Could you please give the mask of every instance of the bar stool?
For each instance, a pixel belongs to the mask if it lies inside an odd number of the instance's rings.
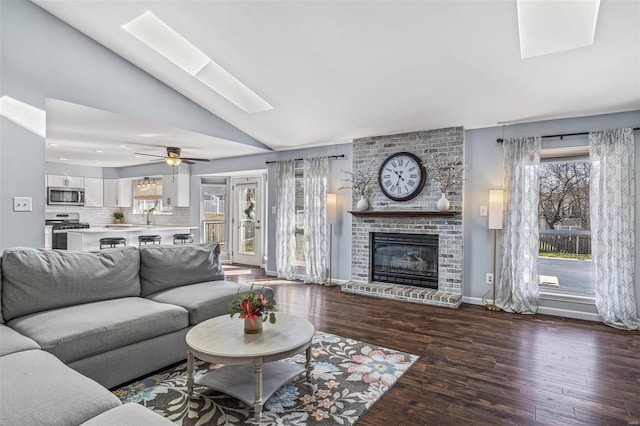
[[[109,237],[107,238],[103,238],[99,240],[101,250],[104,248],[112,248],[116,247],[120,245],[126,246],[126,238],[120,237]]]
[[[150,243],[153,244],[161,244],[161,236],[159,235],[143,235],[138,237],[139,243],[139,245]]]
[[[189,233],[183,233],[181,234],[173,234],[173,244],[180,244],[193,243],[193,234]]]

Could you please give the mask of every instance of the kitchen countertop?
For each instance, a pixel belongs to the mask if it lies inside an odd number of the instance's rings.
[[[123,225],[108,225],[104,227],[96,227],[80,229],[72,229],[64,230],[64,232],[71,233],[80,233],[84,234],[101,233],[117,233],[130,232],[153,231],[170,231],[181,230],[188,231],[199,228],[196,226],[163,225],[129,225],[125,224]]]

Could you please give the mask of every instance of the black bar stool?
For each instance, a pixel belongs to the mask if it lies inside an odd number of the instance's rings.
[[[139,243],[139,245],[151,243],[152,244],[161,244],[161,236],[159,235],[143,235],[138,237]]]
[[[116,247],[120,245],[126,246],[126,238],[120,237],[109,237],[107,238],[103,238],[99,240],[101,250],[104,248],[112,248]]]
[[[193,243],[193,234],[189,233],[184,233],[182,234],[173,234],[173,244],[180,244]]]

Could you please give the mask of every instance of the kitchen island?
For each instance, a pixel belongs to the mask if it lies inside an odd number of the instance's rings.
[[[67,230],[67,249],[74,251],[95,251],[100,250],[100,245],[99,240],[103,238],[115,238],[120,237],[125,238],[127,246],[138,246],[138,237],[145,235],[159,235],[162,239],[160,244],[173,244],[173,234],[182,233],[191,233],[193,229],[197,229],[199,227],[189,226],[151,225],[128,225],[107,225],[103,227],[97,227],[82,229],[71,229]]]

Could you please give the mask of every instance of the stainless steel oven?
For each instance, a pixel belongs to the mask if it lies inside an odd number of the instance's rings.
[[[61,213],[57,214],[53,213],[45,213],[45,225],[52,225],[52,249],[67,250],[67,229],[81,229],[90,227],[89,223],[83,223],[79,222],[79,213]]]
[[[85,190],[81,188],[48,187],[47,196],[47,205],[64,205],[85,206]]]

